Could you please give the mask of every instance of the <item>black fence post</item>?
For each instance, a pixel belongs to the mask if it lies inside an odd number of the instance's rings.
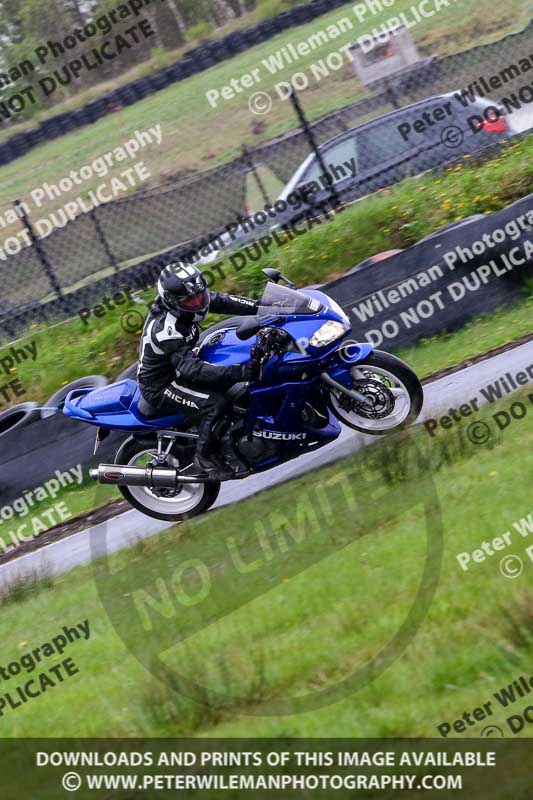
[[[394,89],[393,85],[388,77],[384,81],[386,93],[389,100],[395,109],[399,109],[401,107],[396,90]]]
[[[268,193],[251,154],[244,143],[242,146],[242,152],[244,159],[253,175],[266,205],[271,206],[272,204],[271,199]]]
[[[92,208],[89,214],[95,228],[97,236],[105,251],[110,263],[117,274],[119,271],[118,265],[101,225],[96,213],[96,209]]]
[[[326,164],[311,127],[308,121],[296,91],[293,86],[290,99],[301,125],[312,150],[315,154],[319,165],[324,176],[329,176],[329,171]],[[340,204],[340,197],[332,181],[330,188],[330,193],[332,198],[336,204]]]
[[[64,301],[64,296],[61,285],[47,256],[41,241],[37,236],[29,219],[26,213],[24,205],[20,200],[15,200],[14,205],[16,212],[26,229],[40,261],[54,291],[60,300]]]

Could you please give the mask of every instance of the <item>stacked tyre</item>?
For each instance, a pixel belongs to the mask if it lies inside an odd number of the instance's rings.
[[[27,402],[15,406],[0,413],[0,438],[7,433],[25,426],[40,419],[40,413],[37,409],[37,403],[33,402]]]

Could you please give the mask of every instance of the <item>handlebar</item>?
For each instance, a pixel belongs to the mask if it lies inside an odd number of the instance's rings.
[[[237,337],[242,341],[249,339],[256,334],[263,328],[271,325],[276,321],[278,321],[283,318],[271,316],[260,319],[256,316],[252,317],[245,317],[237,329],[236,332]]]

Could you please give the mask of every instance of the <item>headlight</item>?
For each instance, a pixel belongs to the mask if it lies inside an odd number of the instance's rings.
[[[309,342],[310,346],[317,348],[325,347],[343,336],[349,328],[345,325],[336,321],[328,321],[313,335]]]

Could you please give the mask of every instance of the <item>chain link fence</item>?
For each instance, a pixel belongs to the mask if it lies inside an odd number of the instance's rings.
[[[168,175],[156,149],[146,154],[146,164],[157,164],[163,183],[102,204],[70,221],[64,214],[62,196],[37,209],[14,204],[16,198],[0,201],[2,224],[0,250],[0,335],[10,337],[30,320],[72,315],[88,295],[97,296],[107,285],[132,285],[141,265],[158,266],[166,260],[185,256],[216,240],[217,247],[229,241],[219,239],[228,229],[236,231],[234,244],[239,244],[238,221],[293,193],[299,201],[286,206],[254,231],[255,237],[274,224],[280,225],[335,196],[348,203],[400,180],[499,144],[502,140],[533,127],[533,87],[527,71],[533,68],[533,23],[521,32],[489,44],[444,57],[420,57],[401,71],[389,72],[387,62],[401,46],[405,31],[399,30],[388,38],[378,33],[373,44],[343,50],[343,63],[322,60],[294,72],[295,95],[289,98],[288,81],[262,97],[270,100],[269,114],[250,113],[250,92],[227,110],[227,117],[235,123],[231,133],[212,125],[209,104],[191,95],[189,104],[200,111],[195,129],[180,129],[180,120],[187,108],[166,108],[161,126],[190,149],[200,140],[190,167],[182,162],[178,174]],[[344,87],[353,79],[353,94],[360,98],[325,114],[306,119],[318,78],[329,63],[329,75],[320,80],[334,92],[341,77]],[[292,101],[295,126],[256,146],[249,144],[254,132],[261,132],[266,124],[283,129],[281,118]],[[198,163],[212,161],[209,149],[216,143],[233,152],[233,157],[217,166],[199,170]],[[88,157],[89,146],[86,140],[78,155],[75,142],[62,139],[64,164]],[[58,181],[65,172],[63,163],[45,163],[35,175],[35,186],[55,171]],[[363,87],[365,68],[369,74],[381,65],[382,74]],[[38,216],[45,214],[49,220],[45,237]],[[235,139],[235,130],[242,132],[242,139]]]

